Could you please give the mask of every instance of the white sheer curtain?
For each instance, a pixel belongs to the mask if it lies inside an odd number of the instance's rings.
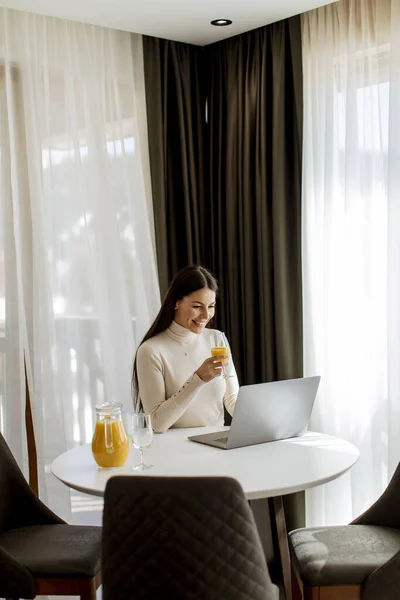
[[[307,524],[347,523],[373,502],[386,485],[400,458],[400,107],[400,0],[342,0],[303,15],[304,111],[303,228],[304,330],[305,375],[318,373],[323,376],[311,424],[314,429],[345,438],[353,442],[360,450],[360,460],[350,472],[337,481],[307,493]]]
[[[143,109],[143,74],[140,39],[133,40],[136,56],[132,59],[131,34],[0,8],[0,253],[0,368],[1,372],[0,427],[20,463],[24,465],[24,384],[23,357],[26,353],[38,453],[41,498],[49,503],[60,515],[68,517],[69,497],[67,490],[49,474],[50,462],[65,449],[91,440],[95,404],[108,400],[120,401],[129,410],[131,365],[137,343],[149,325],[159,306],[159,292],[152,236],[152,220],[149,184],[145,113]]]

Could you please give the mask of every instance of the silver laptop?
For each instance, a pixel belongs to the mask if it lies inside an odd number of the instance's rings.
[[[303,435],[307,429],[308,423],[312,410],[320,380],[320,376],[309,377],[244,386],[240,387],[230,429],[212,433],[193,436],[189,436],[188,440],[225,449],[231,449],[294,437]]]

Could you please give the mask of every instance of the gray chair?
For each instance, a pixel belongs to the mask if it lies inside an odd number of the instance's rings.
[[[309,600],[398,600],[400,596],[400,464],[388,486],[374,505],[349,525],[317,528],[305,528],[292,531],[289,535],[289,544],[291,549],[293,569],[299,582],[303,598]]]
[[[133,477],[112,477],[106,486],[103,522],[102,572],[103,576],[103,600],[278,600],[278,591],[271,581],[251,510],[238,481],[223,477],[196,477],[174,478],[141,476]]]
[[[101,581],[100,575],[101,527],[68,525],[44,505],[35,495],[26,481],[2,435],[0,433],[0,598],[33,598],[37,595],[78,595],[84,600],[95,600],[96,590]]]

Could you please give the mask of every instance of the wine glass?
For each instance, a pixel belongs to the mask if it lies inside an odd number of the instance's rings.
[[[153,439],[153,431],[151,423],[151,416],[144,413],[135,413],[132,417],[132,426],[131,435],[133,447],[139,450],[141,459],[140,464],[133,467],[134,470],[141,471],[152,467],[154,465],[147,464],[144,460],[144,449],[148,448],[151,446]]]
[[[232,368],[233,364],[231,359],[229,345],[227,341],[226,337],[224,333],[219,331],[215,331],[211,336],[211,356],[224,356],[224,358],[221,362],[222,369],[224,378],[234,377],[234,373]]]

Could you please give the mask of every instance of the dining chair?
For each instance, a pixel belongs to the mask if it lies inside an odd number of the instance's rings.
[[[37,595],[78,595],[83,600],[95,600],[97,587],[101,584],[100,568],[101,564],[101,527],[68,525],[42,503],[32,491],[25,479],[1,433],[0,436],[0,598],[33,598]]]
[[[236,480],[224,477],[141,477],[118,476],[110,479],[106,485],[103,519],[103,544],[102,548],[103,600],[156,600],[171,598],[179,600],[278,600],[278,590],[272,583],[252,513],[241,487]]]
[[[309,600],[398,600],[400,596],[400,466],[399,464],[388,486],[379,499],[367,510],[350,524],[343,526],[319,527],[297,529],[289,533],[289,543],[291,551],[293,571],[299,584],[296,597]]]

